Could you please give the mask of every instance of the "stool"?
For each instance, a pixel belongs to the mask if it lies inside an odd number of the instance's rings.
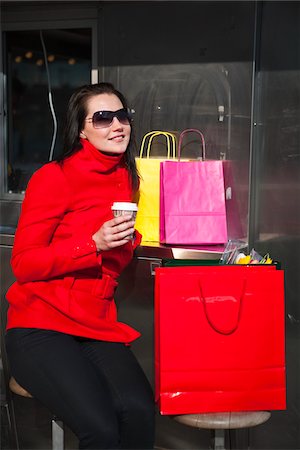
[[[261,424],[265,422],[270,418],[271,414],[269,411],[251,411],[247,412],[224,412],[216,413],[194,414],[189,414],[172,416],[174,420],[185,425],[201,429],[210,429],[214,430],[213,446],[214,450],[225,450],[225,430],[228,429],[250,428]]]
[[[64,437],[63,422],[59,420],[54,416],[52,418],[52,450],[64,450]],[[15,394],[22,396],[22,397],[33,398],[33,396],[20,385],[17,382],[14,377],[11,377],[9,381],[9,387],[11,391]]]

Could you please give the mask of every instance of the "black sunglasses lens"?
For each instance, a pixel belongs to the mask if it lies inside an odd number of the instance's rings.
[[[130,124],[131,120],[132,117],[130,111],[126,109],[121,109],[123,110],[120,110],[114,115],[118,118],[119,122],[125,125],[126,125]]]
[[[93,126],[96,128],[105,128],[110,126],[112,122],[114,117],[118,117],[117,118],[121,124],[126,125],[130,124],[132,117],[130,111],[124,108],[119,110],[115,112],[109,111],[99,111],[93,114]]]
[[[109,127],[113,119],[111,113],[104,111],[100,111],[93,114],[93,126],[96,128],[104,128]]]

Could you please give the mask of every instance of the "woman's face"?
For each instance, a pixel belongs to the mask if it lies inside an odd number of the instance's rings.
[[[90,120],[95,112],[100,111],[117,111],[123,108],[123,105],[118,97],[114,94],[103,93],[95,96],[89,99],[87,103],[87,115],[84,123],[84,127],[81,132],[80,136],[85,139],[86,139],[100,151],[107,154],[115,155],[124,153],[128,146],[130,138],[131,128],[130,124],[122,124],[115,116],[113,119],[111,124],[105,128],[94,128],[92,121]]]

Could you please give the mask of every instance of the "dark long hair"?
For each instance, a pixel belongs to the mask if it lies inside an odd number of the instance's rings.
[[[64,145],[62,154],[56,158],[56,161],[61,163],[67,158],[81,149],[82,149],[82,145],[80,141],[80,133],[84,126],[84,122],[87,115],[87,104],[89,99],[100,94],[114,94],[119,98],[124,108],[128,107],[127,101],[121,92],[119,92],[111,83],[103,82],[98,84],[84,85],[80,87],[74,92],[69,101],[66,113],[66,116],[63,139]],[[139,179],[135,161],[135,144],[133,128],[131,123],[131,134],[129,144],[124,156],[125,159],[125,163],[131,177],[132,185],[135,192],[138,189]]]

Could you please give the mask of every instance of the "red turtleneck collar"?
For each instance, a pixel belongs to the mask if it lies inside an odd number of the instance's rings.
[[[124,158],[124,154],[109,155],[103,153],[88,141],[85,139],[81,139],[81,143],[83,148],[76,153],[80,159],[85,160],[85,164],[89,161],[92,166],[91,168],[96,171],[103,172],[107,172],[117,167],[115,166],[124,166],[125,164]]]

